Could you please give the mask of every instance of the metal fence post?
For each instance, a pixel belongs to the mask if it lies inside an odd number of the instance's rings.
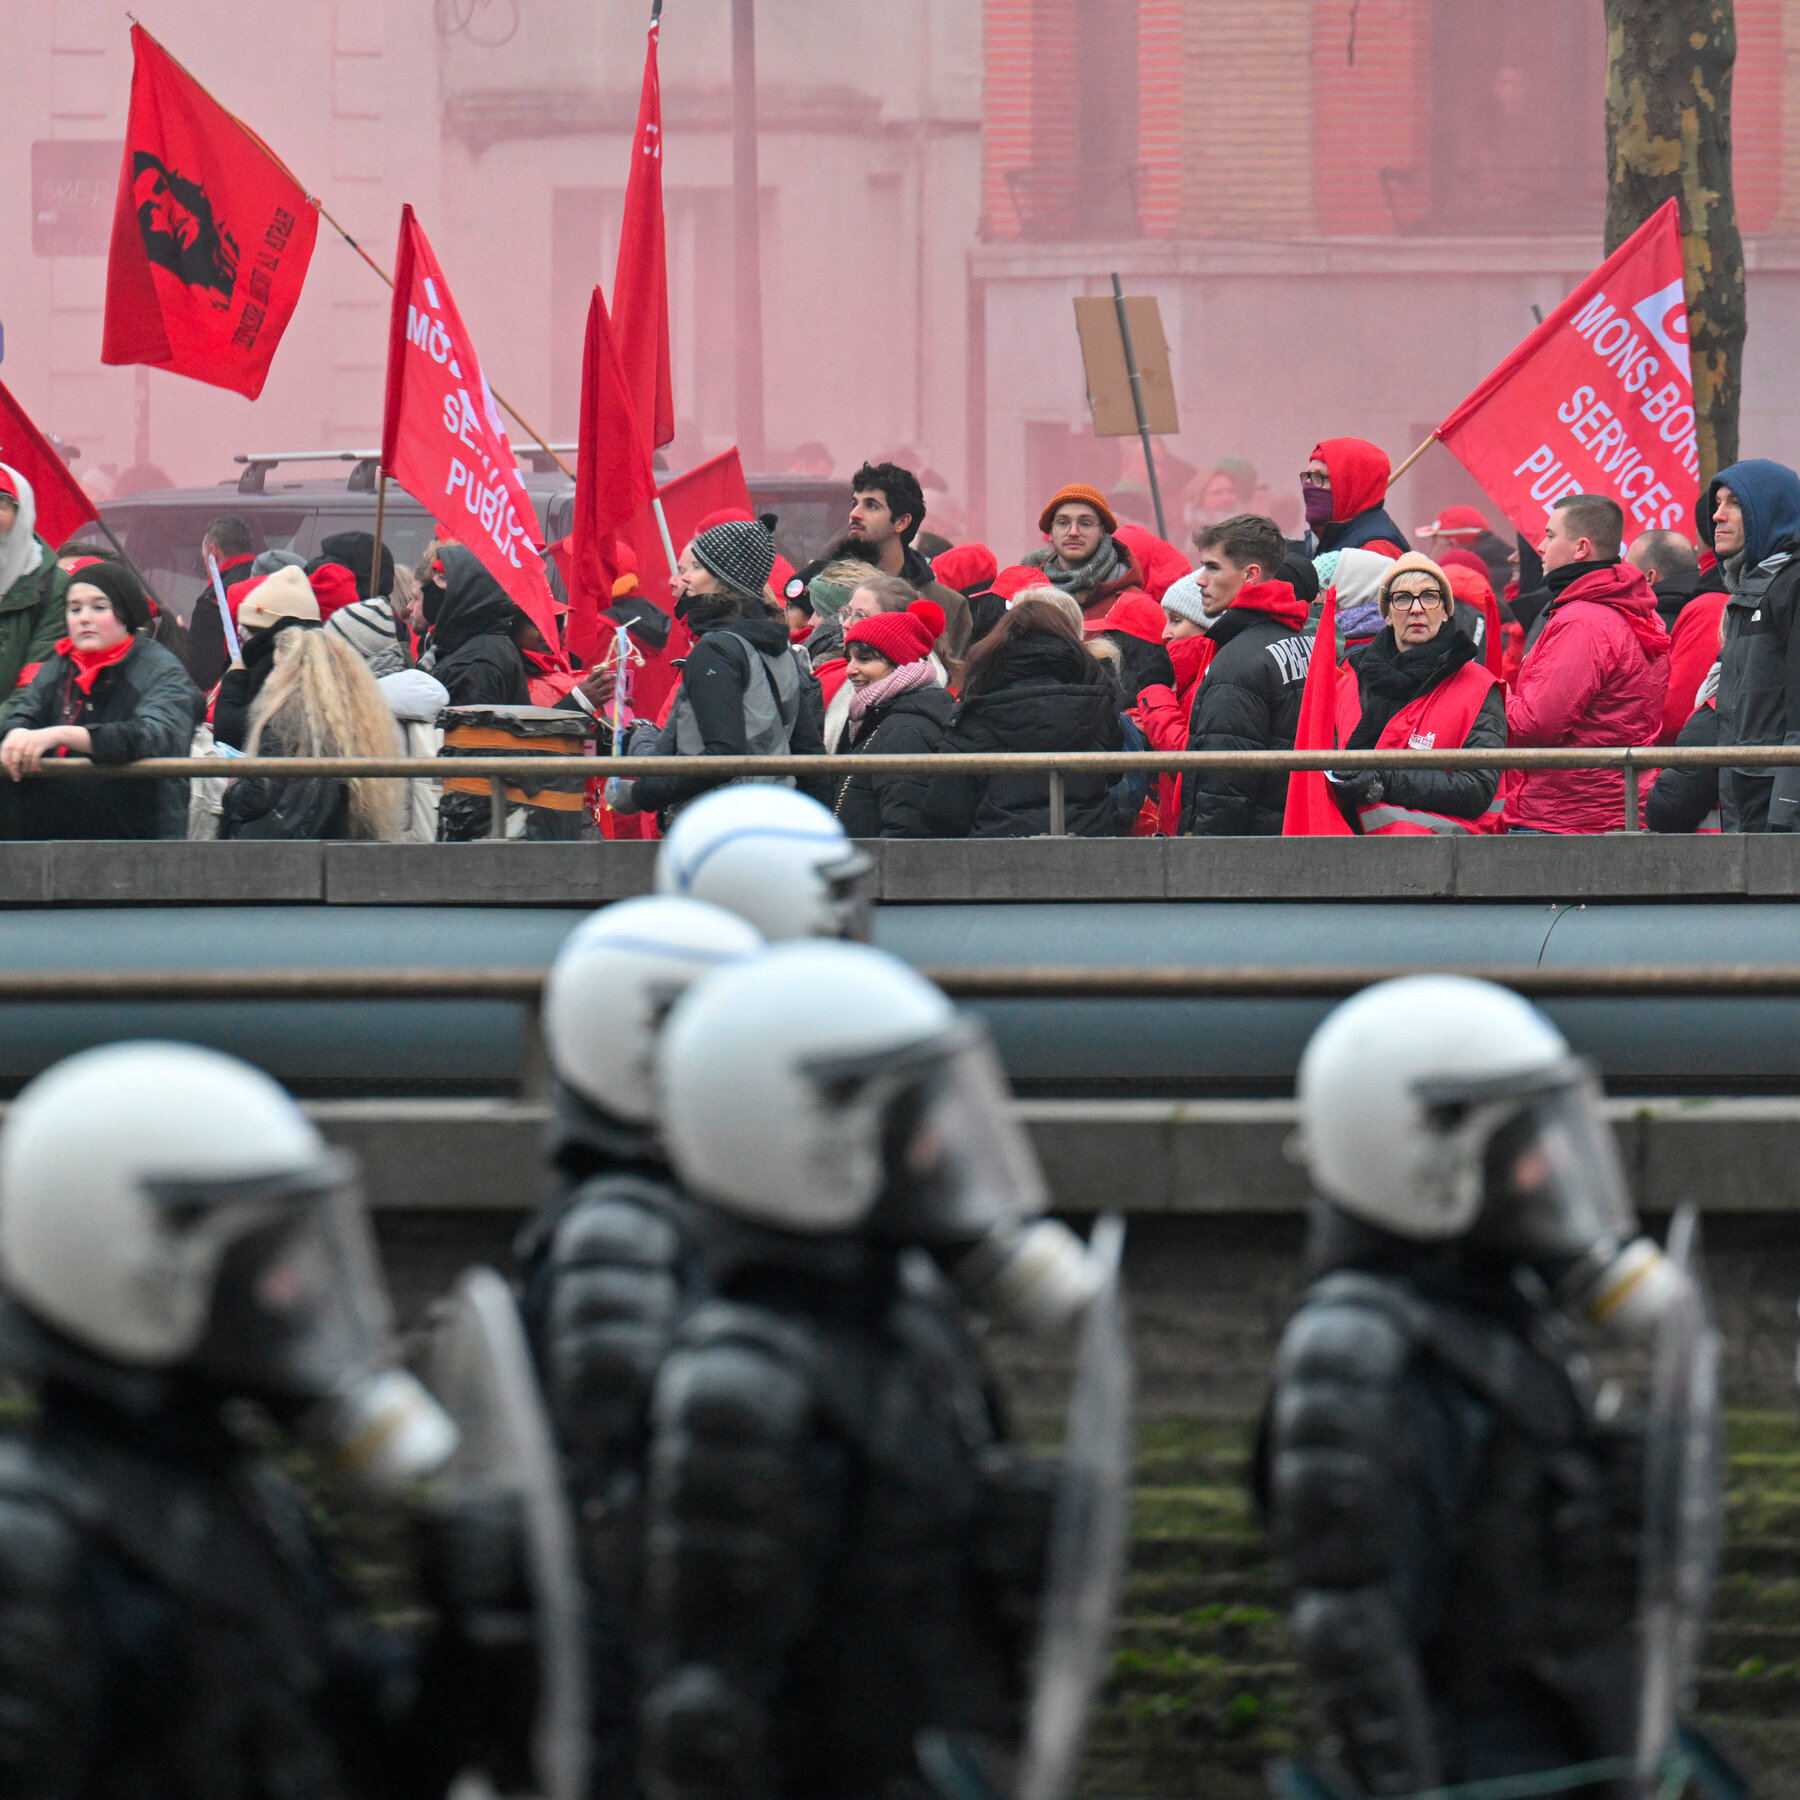
[[[1637,832],[1641,830],[1641,815],[1639,769],[1634,761],[1627,761],[1625,768],[1625,808],[1624,831]]]
[[[1061,770],[1051,769],[1048,779],[1049,833],[1052,837],[1066,835],[1065,779]]]
[[[490,839],[500,840],[506,838],[507,806],[505,778],[492,775],[489,779],[490,797],[490,823],[488,835]]]

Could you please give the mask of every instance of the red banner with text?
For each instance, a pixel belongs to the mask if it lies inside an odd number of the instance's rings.
[[[554,651],[561,645],[555,602],[544,572],[538,522],[492,396],[441,269],[410,208],[402,210],[391,319],[381,467],[428,510],[443,534],[467,547],[536,626]]]
[[[1677,202],[1670,200],[1568,297],[1447,419],[1437,433],[1519,531],[1535,544],[1557,499],[1573,493],[1605,494],[1624,508],[1627,539],[1653,527],[1692,533],[1699,469]]]

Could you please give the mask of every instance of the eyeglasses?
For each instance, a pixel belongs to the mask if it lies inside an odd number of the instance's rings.
[[[1407,611],[1422,610],[1428,613],[1442,611],[1444,603],[1440,594],[1390,592],[1389,599],[1391,607]]]
[[[1328,489],[1332,486],[1329,474],[1319,475],[1307,469],[1300,472],[1299,479],[1302,486],[1323,489]]]

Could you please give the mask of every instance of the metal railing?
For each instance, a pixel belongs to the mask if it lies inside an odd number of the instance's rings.
[[[1426,964],[1391,965],[1133,965],[921,966],[919,972],[953,998],[968,1000],[1045,999],[1119,1000],[1337,999],[1402,974],[1447,973],[1487,980],[1534,999],[1661,998],[1800,998],[1800,964],[1663,964],[1576,966]],[[462,968],[365,968],[0,970],[0,1004],[94,1002],[489,1001],[536,1005],[548,971],[528,965]]]
[[[1613,746],[1605,747],[1428,750],[1048,752],[675,757],[505,754],[426,758],[172,757],[104,765],[79,758],[47,759],[34,779],[238,778],[300,779],[327,776],[347,778],[486,779],[490,789],[494,837],[504,836],[506,778],[551,779],[666,776],[713,782],[758,778],[841,780],[871,774],[1045,774],[1048,778],[1050,836],[1066,835],[1066,783],[1069,776],[1090,773],[1122,774],[1422,770],[1591,770],[1624,774],[1623,829],[1640,830],[1641,777],[1645,770],[1723,768],[1763,770],[1800,766],[1800,746]]]

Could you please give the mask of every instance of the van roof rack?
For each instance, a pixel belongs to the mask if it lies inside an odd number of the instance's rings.
[[[304,452],[239,454],[233,460],[244,468],[237,481],[237,491],[246,494],[263,494],[268,471],[284,463],[329,462],[349,462],[355,465],[347,481],[347,491],[372,492],[375,488],[380,449],[367,450],[329,450]]]

